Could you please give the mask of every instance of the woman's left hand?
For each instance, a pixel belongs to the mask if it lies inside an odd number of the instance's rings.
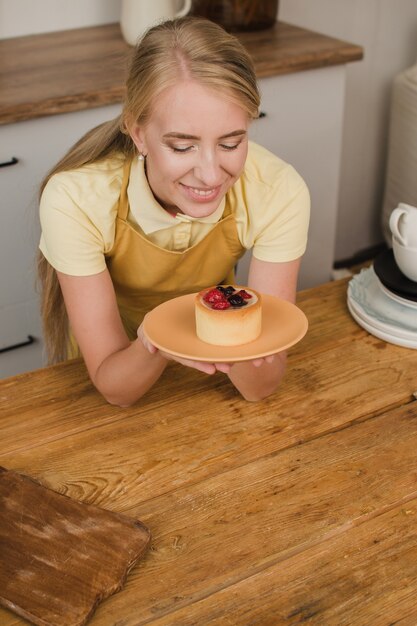
[[[266,363],[271,364],[274,360],[276,355],[272,354],[274,355],[269,355],[263,358],[260,358],[254,359],[250,361],[253,365],[254,366],[258,368],[262,366],[262,365]]]
[[[237,363],[231,370],[229,377],[231,381],[240,392],[245,399],[253,401],[263,399],[276,391],[285,372],[286,352],[281,352],[262,358],[257,358],[250,361]],[[295,302],[297,278],[300,260],[278,263],[261,261],[252,256],[248,278],[248,286],[262,293],[271,295],[291,302]]]

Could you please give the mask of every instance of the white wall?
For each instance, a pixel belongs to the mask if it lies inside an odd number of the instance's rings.
[[[417,61],[417,0],[280,0],[279,19],[361,45],[365,48],[365,59],[347,66],[347,79],[342,160],[340,179],[339,211],[335,259],[343,259],[382,241],[380,224],[385,172],[390,94],[393,77],[400,71]],[[0,0],[0,38],[116,22],[119,18],[121,0],[19,0]]]
[[[0,39],[83,27],[115,22],[119,19],[121,0],[0,0]]]
[[[279,19],[364,46],[365,55],[362,61],[352,63],[347,65],[347,77],[342,162],[340,179],[339,210],[335,259],[344,259],[383,240],[380,226],[383,199],[391,86],[393,78],[396,74],[417,61],[417,0],[280,0]]]

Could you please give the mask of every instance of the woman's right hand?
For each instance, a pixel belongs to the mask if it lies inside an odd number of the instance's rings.
[[[167,360],[171,360],[179,363],[185,366],[193,368],[210,375],[214,374],[219,371],[229,375],[232,365],[231,363],[214,363],[189,359],[169,354],[159,349],[150,342],[143,330],[143,322],[139,327],[137,333],[138,337],[148,351],[152,354],[158,353]]]

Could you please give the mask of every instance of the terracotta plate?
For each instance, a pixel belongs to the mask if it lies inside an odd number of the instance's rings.
[[[146,316],[143,329],[146,336],[159,349],[171,355],[194,360],[213,362],[231,362],[248,360],[274,354],[284,350],[301,340],[307,332],[308,322],[303,312],[296,306],[288,302],[272,296],[266,295],[262,296],[263,307],[262,332],[259,338],[251,342],[238,346],[213,346],[202,341],[196,336],[194,307],[195,293],[170,300],[158,306]]]

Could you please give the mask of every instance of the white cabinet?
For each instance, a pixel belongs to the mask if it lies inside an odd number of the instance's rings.
[[[35,260],[39,240],[38,191],[41,180],[48,171],[80,136],[95,125],[112,118],[121,113],[119,104],[78,112],[41,118],[0,127],[0,163],[6,163],[14,157],[19,161],[15,165],[0,167],[1,210],[0,216],[0,378],[43,366],[41,327],[39,313],[38,299],[35,288],[36,271]],[[35,341],[27,346],[1,352],[6,348],[25,342],[30,335]]]
[[[261,109],[266,115],[253,123],[250,134],[251,138],[294,166],[307,183],[311,196],[311,215],[308,246],[301,267],[298,289],[304,289],[330,280],[333,265],[336,234],[344,104],[346,65],[325,68],[260,79],[261,98]],[[237,278],[241,284],[245,284],[250,256],[248,253],[239,264]]]

